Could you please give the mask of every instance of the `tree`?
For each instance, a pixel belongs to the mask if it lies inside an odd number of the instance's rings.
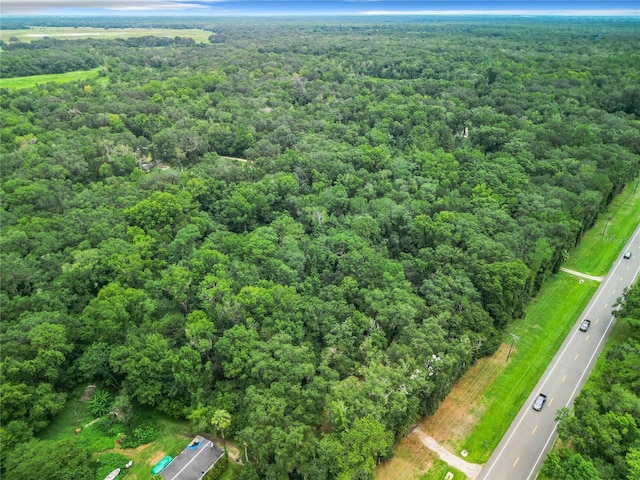
[[[201,353],[204,354],[208,353],[213,347],[213,343],[215,336],[216,329],[214,323],[208,318],[204,312],[198,310],[190,313],[187,317],[187,321],[185,329],[185,333],[192,346]]]
[[[33,440],[21,445],[19,449],[9,453],[4,466],[4,475],[19,480],[24,480],[36,478],[45,478],[53,480],[68,480],[74,478],[93,478],[95,474],[94,469],[90,462],[91,452],[84,450],[72,439],[63,440]]]
[[[378,458],[387,458],[390,454],[393,441],[393,435],[385,429],[382,424],[369,415],[356,420],[350,429],[340,434],[331,434],[323,438],[320,449],[329,462],[328,465],[337,465],[336,478],[343,480],[352,480],[372,477]]]
[[[172,390],[173,380],[171,367],[173,355],[166,339],[157,333],[138,335],[131,335],[128,339],[126,344],[114,348],[110,354],[109,361],[111,368],[121,376],[123,391],[142,404],[153,406],[157,406],[164,397]]]
[[[216,409],[213,413],[210,419],[210,424],[220,431],[222,436],[224,447],[226,453],[226,443],[224,435],[224,431],[231,423],[231,415],[226,410],[222,409]]]
[[[598,480],[601,478],[598,471],[590,460],[577,453],[573,453],[566,448],[562,448],[557,451],[553,451],[549,453],[543,466],[542,473],[551,478],[561,480],[581,480],[585,479]]]

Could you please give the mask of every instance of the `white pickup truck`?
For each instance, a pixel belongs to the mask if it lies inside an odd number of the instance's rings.
[[[547,396],[541,393],[540,393],[536,399],[533,404],[533,409],[537,411],[540,411],[545,403],[546,403],[547,397]]]
[[[584,319],[581,323],[579,329],[580,331],[585,332],[587,331],[591,323],[591,320],[587,319]]]

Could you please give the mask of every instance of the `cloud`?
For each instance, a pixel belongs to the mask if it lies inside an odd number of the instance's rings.
[[[194,9],[205,9],[209,8],[201,3],[191,3],[179,1],[165,0],[2,0],[2,14],[53,14],[58,13],[63,10],[94,9],[109,11],[170,11]],[[215,0],[209,3],[216,3]]]
[[[512,10],[373,10],[358,12],[362,15],[421,15],[425,16],[432,15],[443,15],[447,16],[458,15],[483,15],[492,16],[497,15],[520,16],[524,15],[559,16],[625,16],[638,15],[639,10],[627,9],[605,9],[597,10],[593,9],[575,10],[517,10]]]

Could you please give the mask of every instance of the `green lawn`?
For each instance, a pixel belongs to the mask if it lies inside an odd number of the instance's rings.
[[[640,221],[640,179],[628,184],[622,193],[616,197],[593,227],[584,236],[578,248],[571,249],[564,267],[593,275],[601,276],[606,274],[609,268],[620,253]]]
[[[569,332],[599,286],[598,282],[588,281],[580,283],[579,279],[568,274],[561,273],[545,284],[538,296],[529,306],[525,318],[514,322],[504,342],[511,342],[511,332],[518,337],[507,367],[490,388],[478,407],[485,410],[480,421],[458,449],[468,449],[469,455],[466,460],[475,463],[484,463],[488,459],[531,391],[542,375]]]
[[[0,87],[12,90],[28,88],[32,88],[39,85],[43,85],[52,82],[57,82],[61,83],[85,80],[98,77],[100,68],[93,68],[95,69],[77,71],[60,74],[52,74],[38,75],[23,77],[19,77],[0,79]]]
[[[49,440],[54,440],[68,437],[74,435],[75,429],[84,425],[93,420],[93,416],[89,413],[86,402],[80,401],[79,396],[82,394],[77,392],[71,392],[72,399],[67,401],[64,408],[52,421],[48,427],[38,434],[38,437]]]
[[[145,36],[149,36],[168,37],[173,38],[177,36],[183,37],[192,38],[197,42],[208,42],[208,38],[213,32],[197,29],[130,28],[104,28],[82,27],[32,27],[28,29],[14,30],[0,30],[0,39],[8,43],[11,38],[16,38],[22,42],[29,42],[40,39],[44,37],[49,37],[59,39],[83,39],[87,38],[106,39],[127,38]]]
[[[194,435],[188,423],[175,420],[162,416],[156,413],[149,413],[160,433],[157,439],[149,444],[146,448],[141,448],[130,450],[115,450],[116,452],[124,454],[133,460],[133,466],[128,470],[125,479],[150,480],[152,476],[151,470],[157,461],[167,455],[175,457],[186,447],[193,438]]]
[[[433,460],[433,465],[426,474],[421,477],[420,476],[420,480],[443,480],[448,472],[454,473],[453,480],[466,480],[467,478],[465,474],[451,466],[445,462],[439,459]]]

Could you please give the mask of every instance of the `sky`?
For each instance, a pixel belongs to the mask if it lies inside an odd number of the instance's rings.
[[[175,16],[197,15],[210,16],[250,16],[305,15],[468,15],[473,14],[496,15],[566,15],[635,16],[640,18],[640,0],[622,1],[582,0],[532,0],[486,0],[429,0],[278,0],[136,0],[0,0],[0,15],[113,15],[146,16],[156,15]]]

